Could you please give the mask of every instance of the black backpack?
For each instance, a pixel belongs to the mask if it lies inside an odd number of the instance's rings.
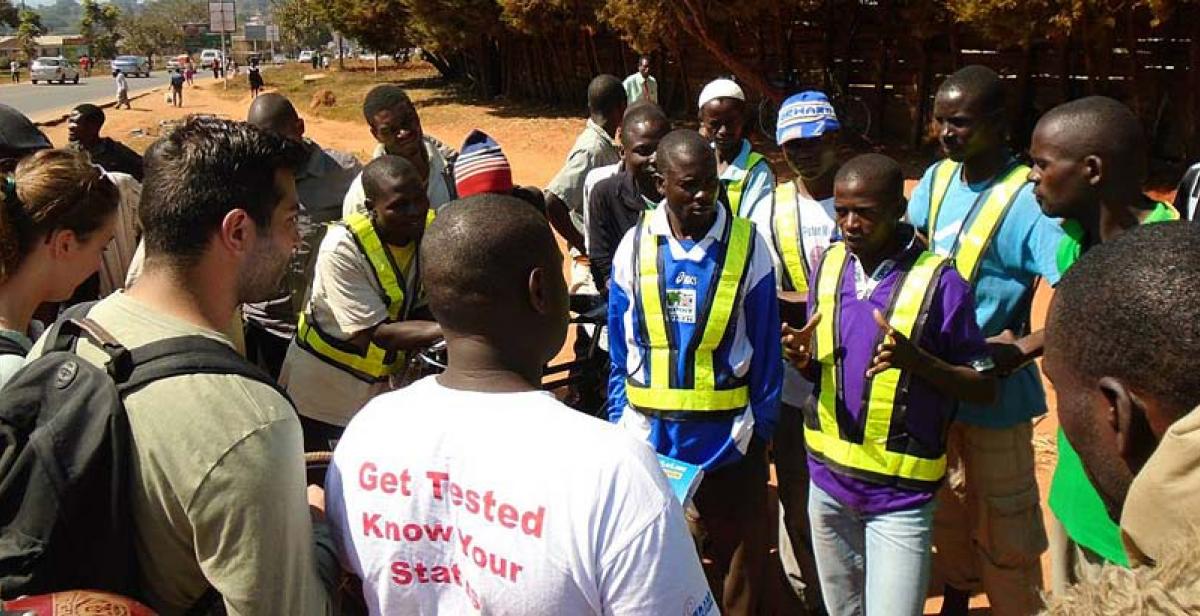
[[[91,304],[72,307],[47,331],[43,355],[21,369],[5,386],[0,401],[0,599],[75,589],[97,589],[138,598],[131,500],[131,434],[122,398],[155,380],[187,374],[235,374],[277,387],[273,380],[220,341],[197,335],[163,340],[129,350],[123,347],[98,325],[84,317]],[[100,368],[73,352],[81,336],[103,349],[111,359]],[[210,606],[218,596],[211,588],[200,601]]]

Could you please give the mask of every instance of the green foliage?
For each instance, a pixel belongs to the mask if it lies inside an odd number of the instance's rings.
[[[603,5],[602,0],[499,0],[498,4],[501,8],[501,18],[504,24],[521,33],[536,35],[575,30],[581,27],[593,27],[597,21],[597,13]]]
[[[42,36],[46,31],[41,22],[39,14],[32,10],[26,9],[20,11],[16,35],[22,50],[28,60],[32,61],[37,55],[37,37]]]
[[[611,0],[604,3],[598,13],[599,19],[621,35],[622,39],[639,53],[648,53],[656,51],[666,44],[674,41],[678,30],[675,26],[674,17],[659,0]]]
[[[81,14],[81,8],[77,0],[56,0],[51,4],[45,4],[37,7],[37,11],[47,32],[59,32],[72,33],[77,32]]]
[[[0,23],[12,28],[16,28],[19,23],[19,13],[9,0],[0,0]]]
[[[408,19],[407,11],[402,0],[316,0],[317,7],[324,18],[333,30],[356,40],[361,44],[379,53],[391,53],[404,46],[407,39],[405,29]]]
[[[80,32],[91,48],[91,52],[94,57],[105,58],[111,58],[115,56],[121,35],[118,29],[121,15],[119,9],[110,3],[102,5],[93,0],[83,0],[82,9],[82,16],[80,20]]]
[[[321,0],[273,0],[271,8],[275,24],[279,25],[281,41],[287,46],[302,49],[312,49],[331,40],[331,33],[327,22],[322,18],[323,12]]]
[[[184,37],[184,25],[190,23],[206,23],[208,20],[207,5],[197,0],[157,0],[146,5],[140,13],[124,17],[121,21],[118,30],[121,36],[121,46],[124,50],[141,55],[152,56],[183,49]]]
[[[487,37],[494,37],[502,33],[501,9],[496,0],[402,0],[409,16],[408,31],[413,41],[434,52],[444,53],[465,49]]]

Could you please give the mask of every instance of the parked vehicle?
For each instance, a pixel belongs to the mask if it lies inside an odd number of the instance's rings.
[[[214,60],[219,60],[223,66],[225,63],[222,52],[216,49],[205,49],[201,51],[200,58],[200,66],[203,70],[212,66]]]
[[[307,63],[311,64],[315,52],[312,50],[302,50],[299,54],[297,61],[301,63]]]
[[[180,54],[170,59],[167,64],[167,70],[184,69],[190,56],[187,54]]]
[[[125,56],[117,56],[112,62],[112,69],[120,71],[126,75],[132,77],[150,77],[150,67],[149,60],[143,56],[123,55]]]
[[[79,80],[79,71],[74,64],[59,55],[58,57],[40,57],[34,60],[30,68],[31,82],[36,85],[40,81],[65,83],[69,80],[77,84]]]
[[[281,53],[277,53],[272,56],[272,63],[276,65],[284,65],[287,61],[287,56]]]

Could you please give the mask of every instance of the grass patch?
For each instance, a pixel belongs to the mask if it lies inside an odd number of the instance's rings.
[[[346,62],[346,69],[314,70],[307,64],[292,63],[262,71],[266,90],[274,90],[289,98],[301,113],[327,119],[358,122],[362,120],[362,104],[368,91],[375,86],[384,83],[394,83],[404,88],[417,106],[436,105],[451,101],[464,102],[470,99],[466,93],[442,80],[433,68],[425,64],[411,64],[400,66],[390,62],[380,64],[379,71],[375,72],[370,62]],[[211,90],[221,97],[229,99],[243,99],[249,95],[248,79],[244,73],[230,78],[228,90],[216,83]],[[311,102],[315,94],[325,90],[333,91],[336,101],[335,105],[312,108]],[[320,79],[304,80],[305,76],[323,75]]]

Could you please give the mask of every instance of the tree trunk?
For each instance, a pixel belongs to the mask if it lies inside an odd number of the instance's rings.
[[[1061,102],[1065,102],[1074,98],[1074,91],[1072,63],[1072,36],[1068,35],[1061,38],[1059,42],[1058,48],[1060,63],[1060,86]]]
[[[886,91],[889,59],[889,46],[895,44],[895,40],[888,36],[889,29],[887,26],[893,18],[894,12],[892,2],[886,2],[883,7],[883,22],[880,29],[880,41],[878,46],[876,79],[874,84],[875,94],[872,107],[872,113],[875,119],[871,124],[868,137],[876,141],[883,133],[883,126],[885,118],[887,95]]]
[[[1033,107],[1035,95],[1035,88],[1032,76],[1035,56],[1032,34],[1028,34],[1021,43],[1021,63],[1019,68],[1017,84],[1017,95],[1010,124],[1015,128],[1010,138],[1011,143],[1017,151],[1024,151],[1028,145],[1036,115]]]
[[[1189,85],[1187,90],[1184,110],[1194,110],[1200,107],[1200,19],[1190,21],[1192,26],[1188,75]],[[1184,120],[1188,129],[1185,134],[1190,136],[1189,143],[1189,160],[1200,155],[1200,124],[1194,112],[1183,113]],[[1197,10],[1193,6],[1193,11]]]
[[[919,41],[917,46],[918,64],[915,115],[910,135],[910,147],[916,150],[922,146],[926,132],[932,74],[928,41]]]
[[[698,7],[695,0],[676,0],[667,4],[680,27],[698,42],[736,77],[744,85],[763,96],[768,97],[778,104],[783,102],[784,94],[770,85],[760,72],[737,58],[724,46],[715,39],[704,19],[702,9]]]
[[[683,110],[685,115],[690,108],[691,102],[693,99],[683,54],[680,49],[681,45],[677,39],[672,41],[671,48],[672,52],[676,59],[679,70],[679,90],[681,96],[672,98],[682,99],[681,105],[677,108]]]
[[[429,62],[439,73],[445,80],[453,80],[458,78],[458,75],[448,58],[446,58],[439,54],[425,51],[423,55],[425,60]]]

